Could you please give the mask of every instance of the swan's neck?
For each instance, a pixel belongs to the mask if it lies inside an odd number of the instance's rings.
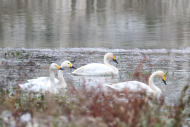
[[[51,84],[55,84],[55,74],[53,70],[51,69],[49,69],[50,77]]]
[[[58,71],[58,77],[59,83],[61,86],[62,84],[64,88],[68,86],[67,85],[63,77],[63,71],[61,70]]]
[[[154,90],[156,93],[160,94],[161,92],[161,91],[154,83],[154,79],[157,75],[158,77],[157,73],[153,73],[149,78],[149,85],[153,91]]]
[[[114,66],[109,63],[108,56],[105,56],[104,59],[104,64],[109,66],[113,68],[114,69],[116,69]]]
[[[104,64],[109,65],[113,66],[109,63],[108,59],[108,56],[106,55],[104,58]]]

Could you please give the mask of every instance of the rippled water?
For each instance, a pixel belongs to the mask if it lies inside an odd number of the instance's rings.
[[[155,48],[153,49],[165,48],[169,49],[174,48],[184,48],[190,46],[189,40],[190,40],[190,0],[0,0],[0,47],[12,47],[39,48],[82,47],[95,47],[118,48],[130,49],[131,48]]]
[[[164,85],[161,80],[157,79],[155,80],[157,85],[161,88],[164,94],[169,101],[175,101],[179,94],[181,90],[185,85],[189,84],[190,78],[190,49],[178,50],[155,49],[151,50],[150,49],[146,50],[136,49],[132,50],[112,49],[104,49],[100,48],[96,49],[84,48],[52,49],[6,49],[0,49],[1,66],[0,64],[0,83],[2,87],[6,87],[12,86],[17,87],[18,84],[26,82],[28,79],[35,78],[41,76],[49,76],[48,73],[49,64],[53,62],[60,63],[65,60],[70,60],[74,66],[79,67],[88,63],[95,62],[103,63],[103,57],[106,52],[113,52],[116,56],[119,63],[116,67],[118,68],[120,72],[119,76],[111,77],[87,77],[73,76],[70,72],[74,70],[66,69],[64,72],[64,76],[67,82],[68,83],[72,82],[74,85],[79,86],[84,83],[92,85],[94,83],[98,84],[107,83],[111,83],[136,79],[133,75],[139,65],[139,63],[143,63],[142,69],[143,73],[158,70],[163,70],[168,73],[167,76],[167,81],[168,85]],[[146,56],[146,58],[143,57]]]

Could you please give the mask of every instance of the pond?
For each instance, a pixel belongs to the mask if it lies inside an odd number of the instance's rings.
[[[88,47],[94,47],[98,48],[102,47],[111,48],[120,48],[124,49],[139,48],[143,49],[156,48],[156,49],[165,48],[169,49],[174,48],[179,48],[181,49],[190,46],[189,40],[190,40],[190,0],[116,0],[52,0],[0,0],[0,47],[9,47],[16,48],[14,47],[37,48],[59,48]]]
[[[137,80],[146,83],[146,77],[153,72],[157,70],[162,70],[167,73],[166,78],[167,86],[159,78],[155,79],[155,83],[162,91],[168,105],[176,103],[184,86],[189,85],[190,79],[190,26],[190,0],[0,0],[0,87],[4,89],[19,89],[19,84],[27,82],[27,80],[43,76],[49,76],[49,65],[54,62],[60,64],[65,60],[71,61],[76,68],[94,62],[99,63],[103,63],[104,54],[108,52],[113,52],[119,64],[110,63],[119,69],[119,76],[75,76],[70,73],[75,69],[65,69],[63,75],[68,85],[72,84],[78,88],[84,84],[89,86],[96,85],[101,85],[105,83],[109,84],[126,81]],[[27,111],[23,109],[16,115],[20,115]],[[51,121],[47,118],[45,111],[43,114],[46,121]],[[29,112],[30,117],[39,118]],[[140,72],[141,77],[138,77],[138,72]],[[6,111],[4,112],[9,114],[12,112]],[[2,113],[0,116],[7,116]],[[19,118],[14,118],[18,122]],[[10,97],[7,102],[11,101]],[[56,115],[52,115],[53,119]],[[18,108],[15,102],[15,107]],[[190,89],[188,93],[190,96]]]
[[[85,83],[86,84],[91,85],[95,84],[112,83],[131,80],[139,80],[145,82],[145,80],[136,78],[134,75],[135,72],[140,70],[143,74],[147,74],[148,72],[152,72],[156,70],[162,70],[167,72],[167,84],[169,85],[164,85],[160,79],[155,80],[157,86],[161,88],[166,99],[171,102],[175,102],[180,93],[182,89],[185,85],[189,84],[190,78],[190,49],[179,50],[153,49],[152,50],[148,49],[147,50],[143,49],[124,50],[120,49],[86,48],[74,48],[52,49],[15,49],[11,49],[5,48],[0,50],[1,65],[0,66],[0,82],[1,86],[6,88],[11,87],[18,87],[18,84],[23,83],[30,79],[42,76],[49,76],[49,72],[48,68],[50,63],[55,62],[61,64],[62,61],[67,60],[71,61],[75,67],[79,67],[88,63],[94,62],[103,63],[103,57],[106,52],[112,52],[115,54],[119,64],[111,63],[119,69],[119,76],[107,77],[95,77],[75,76],[70,73],[74,70],[68,69],[64,70],[64,77],[67,83],[71,83],[76,86],[80,86]]]
[[[84,83],[95,84],[112,83],[130,80],[138,80],[133,76],[139,67],[143,73],[152,72],[156,70],[163,70],[168,73],[167,78],[168,85],[164,86],[162,82],[158,79],[156,81],[159,86],[168,100],[174,101],[179,94],[184,85],[188,84],[189,80],[189,68],[190,61],[188,56],[190,52],[189,46],[190,34],[190,0],[161,0],[157,1],[153,0],[82,0],[79,1],[75,0],[22,0],[0,0],[0,48],[1,61],[0,68],[1,68],[0,81],[1,86],[6,88],[11,87],[15,87],[19,84],[25,82],[29,79],[41,76],[48,76],[48,68],[50,63],[55,62],[60,63],[64,60],[70,60],[77,67],[93,62],[103,62],[103,57],[106,52],[114,52],[119,62],[118,66],[113,63],[120,71],[119,76],[109,77],[86,77],[74,76],[70,74],[71,70],[65,70],[64,75],[67,81],[70,81],[74,84],[79,86]]]

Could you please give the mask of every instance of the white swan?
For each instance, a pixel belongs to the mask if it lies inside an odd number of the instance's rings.
[[[115,84],[110,85],[106,84],[106,86],[110,88],[118,91],[122,91],[122,90],[126,89],[132,92],[138,92],[144,90],[148,95],[152,94],[158,96],[158,97],[160,96],[162,92],[161,93],[161,89],[156,86],[155,86],[154,82],[154,78],[156,77],[160,77],[166,86],[166,80],[165,73],[162,71],[155,71],[157,72],[153,72],[151,76],[149,77],[149,81],[148,85],[144,83],[136,81],[131,81],[123,82]]]
[[[79,68],[72,72],[72,74],[77,75],[89,75],[87,76],[94,75],[117,75],[118,73],[118,69],[110,64],[109,65],[109,60],[113,60],[114,62],[118,63],[115,56],[114,57],[113,53],[106,53],[104,56],[104,64],[98,63],[94,63],[88,64]]]
[[[58,86],[60,88],[66,88],[67,86],[67,85],[63,77],[63,72],[64,71],[60,70],[58,72],[58,77],[59,81]],[[62,61],[61,68],[65,69],[63,68],[72,68],[76,69],[72,64],[70,61],[64,61],[63,63]]]
[[[61,65],[62,66],[57,65],[56,63],[52,63],[49,68],[50,77],[39,77],[35,79],[28,80],[28,82],[23,84],[19,84],[20,88],[24,90],[36,92],[42,92],[42,93],[46,92],[57,93],[59,88],[65,88],[66,86],[66,84],[63,77],[63,71],[62,73],[63,68],[75,68],[72,65],[72,63],[68,61],[64,61]],[[59,70],[58,74],[58,78],[59,79],[55,78],[55,71],[58,70]]]

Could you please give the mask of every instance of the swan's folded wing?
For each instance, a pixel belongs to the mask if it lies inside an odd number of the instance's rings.
[[[135,81],[126,81],[128,82],[123,82],[110,85],[107,85],[107,87],[111,88],[118,91],[122,91],[122,90],[126,89],[132,92],[139,92],[144,90],[145,91],[149,93],[152,93],[153,91],[149,86],[141,82]]]
[[[90,64],[89,64],[81,67],[72,72],[72,74],[77,75],[109,75],[113,73],[113,69],[110,67],[104,64],[94,63]]]
[[[23,84],[19,84],[20,88],[27,91],[37,92],[41,92],[43,93],[48,91],[52,91],[51,90],[53,87],[50,81],[50,78],[48,77],[39,77],[35,79],[28,80],[28,82]],[[58,81],[59,80],[55,79],[55,83],[58,83]]]

